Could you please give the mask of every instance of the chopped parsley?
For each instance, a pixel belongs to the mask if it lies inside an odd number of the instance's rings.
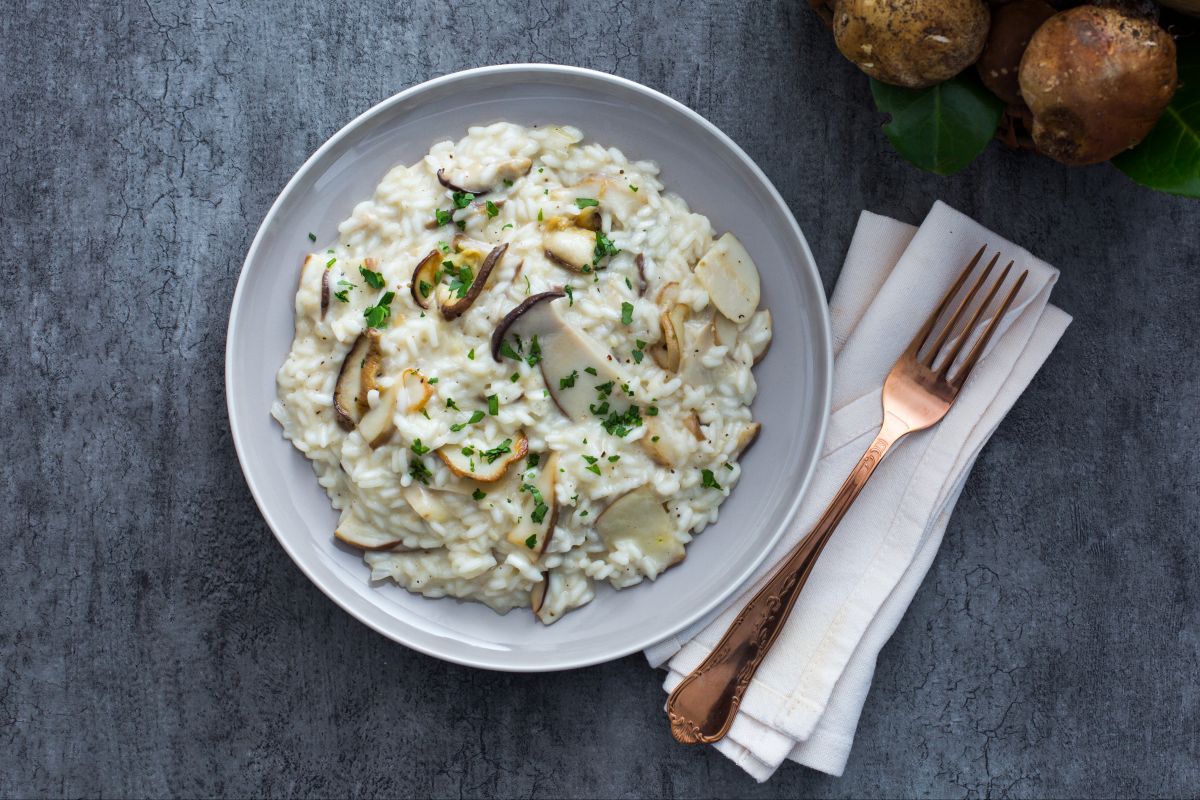
[[[544,221],[543,210],[539,209],[537,220],[540,222]]]
[[[462,448],[461,451],[462,455],[468,457],[472,456],[475,452],[475,447],[468,445]]]
[[[514,372],[510,377],[510,381],[514,383],[518,381],[520,377],[519,372]]]
[[[580,457],[585,461],[590,464],[596,464],[599,458],[584,454]]]
[[[487,200],[485,204],[486,212],[489,218],[493,218],[499,215],[499,208],[491,200]]]
[[[435,212],[435,221],[438,226],[442,226],[448,224],[452,221],[452,212],[448,210],[438,209]],[[442,251],[444,252],[448,252],[448,248]]]
[[[456,208],[461,209],[466,208],[472,202],[475,200],[475,195],[471,193],[456,191],[452,193],[452,199]]]
[[[593,367],[588,366],[590,367],[586,367],[584,371],[590,375],[597,376],[598,374],[597,370]]]
[[[412,442],[411,448],[414,454],[419,456],[428,453],[430,449],[428,446],[423,445],[420,439],[416,438]]]
[[[531,515],[532,521],[540,524],[544,519],[549,509],[545,503],[539,503]]]
[[[450,251],[450,246],[447,242],[443,241],[439,241],[437,244],[439,250],[444,254],[448,254]]]
[[[621,318],[621,322],[626,325],[632,324],[633,306],[630,302],[623,302],[622,305]]]
[[[614,463],[620,460],[621,455],[613,455],[608,457],[608,461],[611,463]]]
[[[716,480],[711,469],[702,469],[702,486],[719,490],[722,488]]]
[[[479,489],[475,489],[472,496],[477,502],[483,499],[487,496],[486,493]]]
[[[640,364],[644,357],[644,351],[636,349],[632,351],[632,356],[636,364]]]
[[[629,187],[631,191],[636,193],[638,190],[638,186],[636,185],[630,184]]]
[[[381,328],[386,326],[391,315],[390,305],[395,296],[395,292],[389,291],[381,297],[376,305],[367,307],[363,312],[369,328]]]
[[[419,286],[418,284],[419,292],[422,297],[429,297],[432,287],[428,282],[424,281],[419,281]]]
[[[469,424],[475,424],[482,420],[485,415],[483,411],[477,410],[472,413],[472,414],[469,420]]]
[[[526,363],[531,367],[536,366],[541,360],[542,352],[538,341],[538,337],[534,335],[531,341],[529,353],[526,359]]]
[[[382,289],[386,283],[381,273],[370,270],[364,265],[360,265],[359,270],[368,285],[375,289]]]
[[[453,398],[447,398],[445,402],[445,408],[450,409],[459,410]]]
[[[456,266],[452,261],[443,261],[443,267],[446,274],[452,276],[449,286],[450,291],[456,294],[459,299],[465,298],[474,280],[474,274],[469,265]]]
[[[310,241],[315,242],[317,237],[314,233],[310,232],[309,231],[308,236],[308,237]]]
[[[597,475],[601,475],[601,471],[599,466],[595,464],[591,464],[586,469],[591,472]]]
[[[639,408],[631,405],[624,413],[614,412],[607,416],[601,425],[610,434],[619,437],[624,437],[634,428],[642,424]]]
[[[532,550],[536,547],[537,543],[537,534],[531,534],[524,542],[527,548]]]
[[[594,250],[594,264],[598,265],[601,259],[611,256],[614,256],[621,252],[605,234],[601,231],[596,231],[596,242]]]
[[[504,340],[501,345],[500,350],[501,355],[514,360],[520,361],[521,357],[517,350],[512,347],[507,340]],[[518,347],[519,345],[519,339],[518,341]]]
[[[468,352],[467,357],[470,361],[475,359],[475,352],[473,348]]]
[[[578,370],[573,370],[571,374],[565,377],[561,378],[559,382],[560,390],[564,390],[568,388],[573,388],[578,375]]]
[[[580,210],[588,207],[595,207],[599,205],[598,200],[591,198],[584,198],[576,198],[575,203]]]
[[[428,383],[432,385],[433,384],[437,384],[440,378],[436,377],[432,377],[427,380]]]
[[[596,391],[603,397],[609,397],[614,387],[614,381],[609,381],[605,383],[596,385]]]
[[[540,461],[540,455],[535,453],[528,456],[526,462],[526,470],[535,468],[539,465]]]
[[[498,415],[499,405],[498,396],[494,394],[487,396],[488,409],[488,413],[493,416]]]
[[[501,230],[503,230],[510,229],[514,227],[514,223],[508,223],[503,226],[502,226]]]
[[[513,180],[507,179],[502,179],[505,186],[508,187],[512,187],[514,184]]]
[[[512,439],[505,439],[502,443],[481,453],[490,464],[497,460],[502,455],[511,452]],[[482,416],[481,412],[476,412]]]
[[[569,299],[569,305],[573,307],[573,287],[569,284],[564,286],[564,290]]]
[[[344,279],[340,279],[337,284],[340,288],[340,290],[334,293],[334,297],[344,303],[348,303],[349,301],[348,293],[356,287],[356,285]]]
[[[330,259],[326,262],[325,267],[327,269],[331,268],[337,261],[336,257]],[[375,288],[380,288],[379,286]]]
[[[427,485],[432,474],[421,459],[417,458],[410,464],[409,471],[409,475],[415,480]]]
[[[660,410],[655,406],[651,405],[646,410],[646,416],[657,416]]]

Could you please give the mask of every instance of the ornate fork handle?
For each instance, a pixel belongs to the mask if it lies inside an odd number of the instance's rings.
[[[826,543],[880,462],[892,446],[912,428],[893,415],[887,414],[879,434],[852,471],[810,533],[794,547],[786,560],[737,617],[715,649],[669,696],[667,710],[673,736],[682,743],[712,743],[724,737],[732,723],[747,687],[787,620],[794,605]]]

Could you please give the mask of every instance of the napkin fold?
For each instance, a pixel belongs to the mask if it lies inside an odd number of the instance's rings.
[[[663,688],[669,692],[705,658],[786,552],[810,530],[875,435],[881,421],[881,387],[887,373],[948,287],[981,246],[1015,261],[1013,276],[1027,268],[1029,277],[948,415],[936,427],[906,437],[888,455],[831,538],[799,598],[787,624],[747,690],[729,735],[714,746],[761,782],[769,778],[786,758],[835,776],[843,772],[880,650],[894,631],[933,561],[952,511],[978,453],[1060,339],[1072,318],[1047,302],[1058,270],[939,201],[919,228],[864,211],[860,218],[838,283],[830,302],[835,356],[832,411],[825,444],[807,496],[792,524],[744,592],[693,626],[645,651],[650,664],[669,669]]]

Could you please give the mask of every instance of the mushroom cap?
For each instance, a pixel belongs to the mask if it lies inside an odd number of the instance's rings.
[[[1010,106],[1022,106],[1023,102],[1020,95],[1018,75],[1021,58],[1032,36],[1041,25],[1057,13],[1054,7],[1043,0],[1015,0],[995,8],[992,12],[991,23],[985,46],[976,64],[981,80],[990,91]]]
[[[833,17],[835,42],[841,53],[870,76],[886,83],[913,88],[930,86],[952,77],[976,61],[983,47],[989,27],[989,9],[981,0],[837,0]]]
[[[1149,133],[1169,103],[1177,87],[1176,47],[1172,37],[1152,20],[1130,16],[1114,8],[1079,6],[1055,15],[1036,30],[1022,58],[1019,73],[1021,94],[1034,116],[1032,135],[1038,151],[1066,164],[1081,165],[1103,162],[1140,142]]]

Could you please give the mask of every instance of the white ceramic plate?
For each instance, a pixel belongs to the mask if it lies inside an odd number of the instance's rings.
[[[278,541],[309,578],[345,610],[384,635],[424,653],[467,665],[513,671],[557,670],[595,664],[634,652],[677,632],[710,611],[748,578],[792,517],[809,480],[824,436],[831,384],[831,337],[823,290],[807,243],[785,204],[765,176],[736,144],[697,114],[668,97],[623,79],[583,69],[548,65],[506,65],[455,73],[408,89],[367,111],[326,142],[293,177],[267,214],[250,248],[233,300],[227,340],[226,389],[233,438],[248,485]],[[755,371],[760,391],[753,410],[764,431],[743,460],[744,477],[721,508],[720,519],[689,544],[686,561],[656,579],[617,593],[604,583],[591,603],[546,628],[521,608],[501,617],[482,604],[423,598],[390,584],[372,584],[359,553],[336,543],[332,535],[337,518],[306,459],[287,442],[269,412],[275,393],[275,374],[287,354],[293,334],[293,299],[303,254],[337,240],[337,227],[395,163],[414,163],[437,141],[462,138],[468,126],[502,120],[525,124],[565,123],[582,129],[587,139],[618,147],[631,159],[652,159],[660,165],[664,184],[709,218],[718,232],[732,230],[746,245],[761,271],[763,304],[773,311],[775,331],[771,350]]]

